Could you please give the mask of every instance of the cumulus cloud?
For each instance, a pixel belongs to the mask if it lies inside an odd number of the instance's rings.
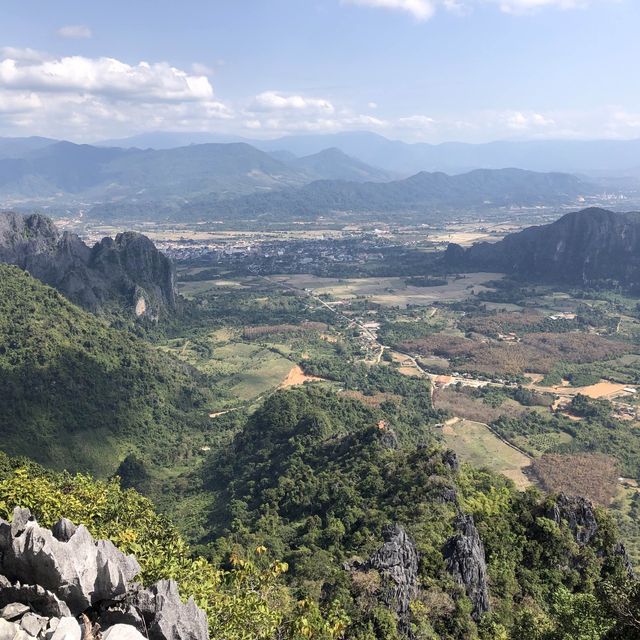
[[[31,134],[77,137],[108,135],[121,131],[127,133],[140,127],[209,129],[216,120],[233,118],[233,110],[215,98],[213,88],[206,76],[176,68],[164,62],[129,64],[113,58],[92,58],[73,56],[56,58],[31,49],[19,49],[6,47],[0,50],[0,110],[3,114],[3,132],[13,131],[17,128]]]
[[[266,91],[256,96],[251,105],[250,109],[255,112],[285,111],[332,114],[335,110],[333,104],[326,99],[313,97],[306,97],[299,95],[284,95],[275,91]]]
[[[84,25],[67,25],[60,27],[57,31],[57,33],[60,37],[72,39],[87,39],[92,37],[92,31],[88,26]]]
[[[410,14],[417,20],[422,21],[430,19],[436,12],[438,8],[461,15],[467,15],[475,8],[485,5],[496,5],[503,13],[518,14],[527,14],[539,9],[549,8],[564,9],[571,9],[586,8],[598,0],[342,0],[342,3],[377,8],[396,10]],[[605,2],[614,2],[617,0],[599,0]]]
[[[141,62],[136,65],[130,65],[113,58],[88,58],[80,56],[73,56],[54,59],[36,59],[21,57],[6,57],[0,60],[0,87],[11,89],[26,89],[44,91],[79,91],[98,94],[126,95],[168,100],[195,100],[212,99],[214,90],[205,76],[191,75],[166,63],[153,63]]]
[[[409,13],[415,18],[419,20],[425,20],[431,18],[435,11],[435,2],[431,0],[343,0],[344,3],[379,8],[398,10]]]

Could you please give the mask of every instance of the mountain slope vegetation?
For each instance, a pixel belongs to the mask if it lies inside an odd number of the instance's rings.
[[[71,304],[60,294],[14,266],[0,265],[0,431],[3,449],[10,454],[27,456],[56,469],[83,470],[104,475],[113,473],[130,452],[144,454],[156,467],[171,466],[192,456],[197,449],[206,425],[207,388],[204,379],[151,347],[131,333],[110,328],[100,319]]]
[[[545,174],[512,169],[478,170],[458,175],[422,172],[405,179],[388,182],[353,182],[338,180],[321,180],[296,188],[284,189],[267,193],[257,193],[228,200],[222,205],[225,212],[237,219],[246,219],[258,216],[277,219],[310,218],[331,212],[368,213],[395,213],[414,212],[424,216],[436,210],[447,210],[462,207],[474,207],[478,208],[571,203],[579,196],[593,192],[593,187],[577,177],[566,174]],[[216,204],[204,197],[181,207],[182,217],[202,216],[202,210],[216,210]]]

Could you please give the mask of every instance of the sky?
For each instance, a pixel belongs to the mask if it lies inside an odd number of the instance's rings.
[[[504,139],[579,139],[640,137],[640,84],[636,70],[640,61],[640,0],[182,0],[110,0],[106,2],[59,0],[0,0],[0,136],[40,135],[89,142],[153,131],[200,131],[269,139],[284,135],[366,130],[411,142],[481,142]]]

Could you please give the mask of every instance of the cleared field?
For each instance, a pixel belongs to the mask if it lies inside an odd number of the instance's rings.
[[[208,344],[195,344],[187,340],[175,340],[164,348],[175,356],[218,380],[216,385],[226,397],[228,402],[235,404],[239,401],[250,401],[268,391],[275,389],[285,380],[292,370],[292,362],[282,355],[260,345],[231,341],[221,345],[219,340],[232,337],[233,332],[223,329],[210,333]]]
[[[585,395],[591,398],[596,399],[602,398],[609,399],[625,394],[625,389],[631,385],[609,382],[611,381],[602,380],[594,385],[579,387],[571,387],[566,384],[558,386],[547,387],[538,385],[534,383],[525,386],[534,390],[556,394],[562,397],[572,397],[579,394]],[[529,379],[537,374],[528,374]]]
[[[519,489],[524,489],[533,484],[522,471],[532,463],[529,458],[503,442],[483,424],[466,420],[459,420],[444,425],[442,430],[446,445],[455,451],[463,461],[500,473],[511,479]]]
[[[456,301],[466,299],[474,293],[490,290],[485,284],[490,281],[501,279],[504,275],[496,273],[463,274],[460,278],[449,280],[447,285],[432,287],[419,287],[407,285],[404,278],[393,277],[385,278],[326,278],[303,274],[273,276],[273,279],[297,288],[310,290],[316,295],[326,295],[339,299],[352,299],[358,297],[365,297],[373,302],[383,305],[405,307],[410,304],[428,306],[437,301]]]
[[[295,365],[289,372],[284,380],[280,383],[280,388],[285,388],[302,385],[307,382],[316,382],[325,381],[324,379],[316,376],[312,376],[305,374],[301,367],[299,365]]]
[[[233,280],[203,280],[205,281],[183,282],[178,282],[177,284],[178,292],[186,298],[190,298],[207,292],[212,290],[221,288],[226,289],[233,289],[246,288],[240,282]]]

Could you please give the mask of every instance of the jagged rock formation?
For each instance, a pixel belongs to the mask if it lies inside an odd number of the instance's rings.
[[[382,600],[390,609],[396,613],[400,621],[399,628],[407,636],[409,632],[410,608],[411,601],[418,595],[418,553],[414,543],[401,526],[394,524],[384,528],[383,533],[384,543],[381,548],[370,557],[359,569],[367,571],[373,569],[380,573],[382,580]]]
[[[171,261],[157,250],[153,242],[141,234],[130,232],[118,234],[115,239],[105,238],[91,249],[76,235],[68,232],[60,233],[50,219],[37,214],[25,216],[10,212],[0,212],[0,262],[10,263],[28,271],[36,278],[57,289],[72,301],[92,311],[114,304],[125,307],[137,316],[155,319],[165,310],[172,310],[176,307],[175,274]]]
[[[446,543],[443,553],[448,571],[459,584],[463,586],[473,605],[472,614],[473,619],[478,621],[482,614],[490,610],[489,593],[487,578],[487,570],[484,546],[481,540],[473,519],[471,515],[459,514],[455,524],[457,532]]]
[[[50,530],[40,527],[27,510],[16,508],[11,523],[0,520],[0,638],[63,640],[79,639],[90,634],[97,640],[102,630],[102,639],[119,640],[135,640],[142,637],[151,640],[208,640],[207,618],[191,599],[184,605],[180,599],[177,584],[173,581],[162,580],[147,589],[132,582],[140,568],[134,557],[123,554],[109,541],[95,541],[84,526],[77,527],[67,520],[61,520]]]
[[[463,270],[467,269],[504,272],[529,279],[577,284],[585,284],[610,281],[636,287],[640,279],[640,213],[617,213],[597,208],[590,208],[577,212],[569,213],[552,224],[530,227],[518,233],[510,234],[498,243],[478,243],[467,249],[454,244],[448,246],[444,259],[445,263],[450,269]]]
[[[586,545],[595,537],[598,531],[598,524],[593,505],[588,499],[578,496],[568,496],[564,494],[560,494],[550,509],[548,516],[559,525],[566,523],[579,544]]]

